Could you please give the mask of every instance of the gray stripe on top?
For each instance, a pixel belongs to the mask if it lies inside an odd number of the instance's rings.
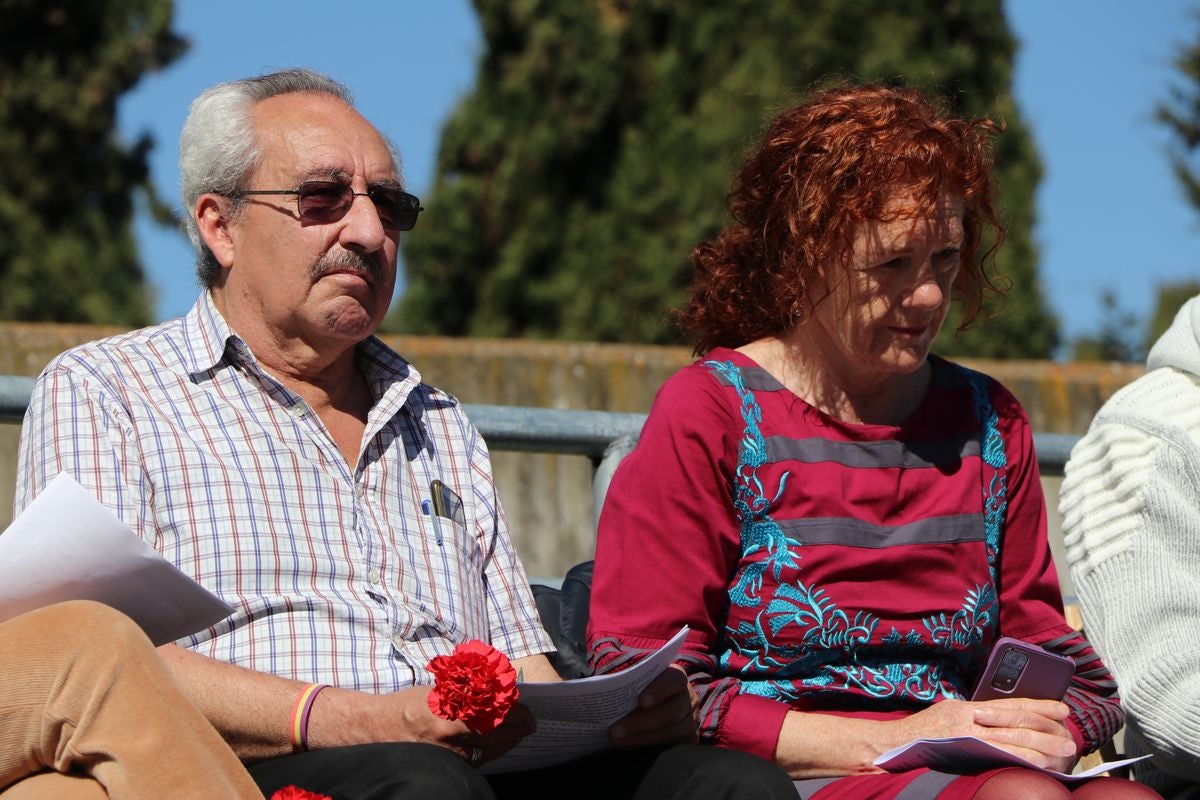
[[[792,781],[801,800],[812,800],[815,793],[824,788],[835,781],[841,779],[838,777],[829,777],[825,778],[803,779]]]
[[[878,525],[851,518],[812,518],[775,521],[786,535],[804,545],[830,544],[868,548],[883,548],[900,545],[952,543],[982,541],[985,536],[982,513],[927,518],[897,526]]]
[[[977,434],[972,432],[951,439],[928,442],[913,442],[903,443],[892,440],[869,442],[840,442],[820,438],[798,439],[775,436],[767,438],[767,458],[769,462],[792,460],[808,463],[833,462],[850,468],[924,468],[953,465],[965,458],[980,455],[980,445]],[[739,372],[746,389],[762,392],[788,391],[775,377],[760,367],[740,367]],[[732,385],[725,374],[713,370],[713,374],[723,385]]]
[[[920,775],[907,785],[895,796],[895,800],[934,800],[952,783],[963,775],[945,773],[932,770]],[[829,778],[804,779],[792,781],[801,800],[811,800],[821,790],[842,778]],[[845,776],[851,778],[855,776]]]
[[[895,796],[895,800],[932,800],[938,797],[949,785],[962,776],[957,774],[950,774],[932,770],[920,775],[905,787]]]
[[[741,377],[743,385],[748,389],[756,391],[787,391],[785,387],[772,375],[761,367],[737,367]],[[733,385],[726,375],[715,370],[710,370],[720,383],[727,385]]]
[[[768,437],[766,441],[768,463],[792,460],[808,463],[830,462],[853,468],[924,468],[956,465],[965,458],[980,455],[980,442],[974,433],[951,439],[927,442],[902,442],[891,440],[864,442],[847,442],[816,438],[797,439],[779,436]]]

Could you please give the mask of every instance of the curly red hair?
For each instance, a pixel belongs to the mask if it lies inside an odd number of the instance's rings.
[[[929,212],[946,193],[964,200],[962,264],[952,289],[963,302],[962,329],[979,315],[985,290],[995,291],[985,268],[1005,235],[993,205],[991,136],[1001,128],[988,119],[960,120],[912,89],[870,85],[826,90],[775,118],[734,179],[728,201],[733,221],[714,238],[694,248],[692,296],[677,318],[681,328],[694,342],[697,355],[719,346],[735,347],[768,336],[782,335],[803,317],[816,284],[847,265],[855,232],[861,223],[895,218],[884,209],[890,199],[904,192],[917,201],[919,214]],[[986,228],[993,232],[991,245],[981,258],[976,257]]]

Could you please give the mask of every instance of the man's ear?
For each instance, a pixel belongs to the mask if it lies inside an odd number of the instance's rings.
[[[232,267],[234,252],[234,244],[229,230],[226,199],[214,194],[208,193],[200,195],[197,200],[193,212],[200,237],[222,267],[227,268]]]

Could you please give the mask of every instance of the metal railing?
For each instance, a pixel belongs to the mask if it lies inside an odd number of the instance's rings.
[[[645,416],[641,414],[478,404],[464,404],[466,413],[493,450],[581,455],[590,458],[602,475],[608,473],[628,450],[640,432]],[[20,422],[29,403],[34,382],[32,378],[0,374],[0,422]],[[1061,475],[1071,449],[1080,437],[1072,435],[1035,433],[1034,440],[1040,468],[1044,475]]]
[[[34,379],[26,377],[7,375],[0,375],[0,422],[20,422],[29,403],[34,383]]]

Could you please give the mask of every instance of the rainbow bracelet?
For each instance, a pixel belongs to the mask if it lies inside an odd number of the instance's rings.
[[[318,684],[314,683],[306,686],[298,696],[291,716],[290,728],[293,752],[308,751],[308,725],[311,709],[316,697],[323,689],[328,688],[328,684]]]

